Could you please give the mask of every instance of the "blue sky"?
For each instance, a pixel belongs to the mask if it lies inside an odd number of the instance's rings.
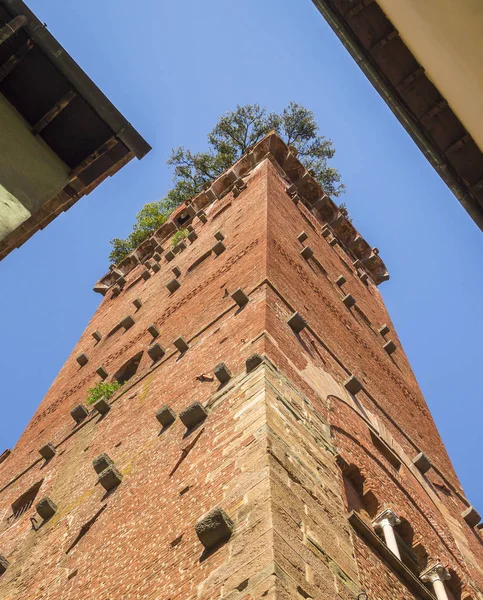
[[[29,0],[30,8],[154,148],[145,159],[130,164],[0,263],[3,292],[0,296],[2,388],[2,418],[0,422],[0,451],[14,445],[102,298],[92,292],[93,283],[108,269],[109,239],[128,235],[136,213],[144,203],[160,198],[170,187],[172,174],[165,163],[172,147],[183,144],[194,150],[205,149],[205,137],[220,114],[241,104],[258,102],[277,112],[292,99],[314,111],[323,134],[332,139],[338,152],[334,162],[349,190],[344,199],[357,228],[371,244],[378,247],[392,277],[379,288],[470,501],[483,513],[483,479],[476,467],[482,462],[481,431],[483,416],[480,382],[477,375],[481,367],[483,328],[481,316],[483,236],[430,166],[331,31],[309,0],[246,0],[242,3],[224,0],[169,2],[165,1],[85,0],[76,3],[57,0]]]

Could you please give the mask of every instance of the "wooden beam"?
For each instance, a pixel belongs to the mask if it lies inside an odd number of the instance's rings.
[[[399,36],[399,32],[395,29],[394,30],[374,44],[368,51],[372,53],[375,50],[381,48],[385,46],[391,41]]]
[[[115,135],[114,135],[105,142],[93,152],[71,171],[71,180],[75,179],[78,175],[93,163],[99,158],[109,151],[118,141]]]
[[[478,191],[481,189],[483,189],[483,178],[474,184],[470,186],[472,190],[475,189]],[[0,460],[1,462],[1,458],[0,456]]]
[[[107,178],[112,176],[117,172],[131,160],[135,157],[134,153],[128,152],[124,157],[114,164],[105,172],[101,175],[95,180],[86,186],[82,188],[78,194],[84,195],[88,195],[90,193]]]
[[[12,55],[10,57],[7,61],[0,66],[0,82],[2,82],[10,73],[23,59],[33,47],[32,41],[29,38],[26,43],[20,47],[18,51]]]
[[[18,32],[21,28],[27,24],[28,20],[24,15],[20,15],[15,17],[11,20],[0,27],[0,45],[4,43],[11,37]]]
[[[374,3],[375,0],[362,0],[359,2],[343,16],[346,18],[350,18],[355,16],[365,9],[368,6]]]
[[[73,90],[70,90],[32,127],[32,132],[35,137],[64,110],[77,95]]]
[[[404,79],[401,83],[396,86],[396,90],[400,93],[407,87],[417,79],[423,75],[425,74],[425,69],[421,66],[418,68],[412,73]]]
[[[428,126],[430,121],[441,111],[448,106],[448,102],[446,100],[442,100],[437,104],[429,110],[422,116],[420,118],[424,125]]]
[[[471,141],[472,141],[472,138],[469,133],[467,133],[446,148],[445,153],[451,152],[459,150],[466,144]]]

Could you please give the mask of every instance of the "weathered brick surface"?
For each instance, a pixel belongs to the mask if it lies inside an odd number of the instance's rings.
[[[354,598],[364,588],[371,599],[416,598],[397,574],[348,522],[347,512],[354,509],[369,526],[375,509],[390,507],[404,520],[400,533],[421,568],[437,557],[451,570],[455,600],[470,595],[475,600],[482,587],[481,537],[460,518],[467,503],[377,289],[370,279],[365,284],[355,272],[353,254],[338,243],[331,246],[322,234],[323,222],[285,191],[288,182],[271,155],[265,161],[255,148],[253,169],[243,175],[248,187],[203,206],[207,221],[192,220],[196,235],[176,257],[180,287],[172,294],[166,289],[173,267],[162,255],[159,270],[143,280],[144,263],[134,267],[118,295],[107,294],[10,456],[0,466],[0,554],[10,561],[0,580],[0,597],[10,600],[150,599],[255,600]],[[95,370],[103,364],[111,378],[142,352],[137,371],[110,400],[111,410],[101,417],[95,410],[77,426],[69,410],[86,399],[87,389],[100,380]],[[222,508],[234,524],[233,536],[217,547],[205,551],[195,532],[195,524],[213,508]],[[54,517],[39,526],[31,526],[35,503],[19,519],[11,519],[13,502],[41,481],[37,499],[47,496],[58,506]],[[118,487],[106,493],[91,462],[105,452],[123,477]],[[178,415],[196,401],[206,407],[207,417],[188,431]],[[148,327],[154,323],[160,335],[155,339],[167,352],[155,365],[146,352],[153,339]],[[387,322],[398,349],[390,357],[384,350],[379,328]],[[412,464],[412,458],[421,450],[431,459],[432,467],[423,477]],[[297,310],[308,324],[297,334],[287,325],[287,318]],[[354,373],[364,387],[353,399],[342,385]],[[177,418],[162,428],[155,411],[167,404]],[[38,458],[38,448],[51,441],[58,451],[49,462]],[[215,366],[224,361],[233,377],[222,384],[214,375]],[[298,234],[305,230],[314,256],[303,259]],[[223,231],[225,250],[218,256],[211,252],[217,231]],[[239,287],[250,300],[241,307],[230,296]],[[264,359],[246,374],[246,360],[257,353]],[[172,342],[181,336],[190,345],[182,355]],[[341,301],[345,294],[352,293],[357,304],[348,310]],[[75,360],[84,351],[90,360],[82,369]],[[136,321],[127,329],[119,325],[128,314]],[[342,289],[334,282],[342,272],[346,280]],[[91,336],[96,330],[103,335],[99,342]],[[165,254],[170,248],[169,239],[162,242]]]

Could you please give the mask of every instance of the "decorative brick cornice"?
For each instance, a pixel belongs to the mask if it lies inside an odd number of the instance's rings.
[[[371,247],[314,178],[276,132],[271,132],[244,154],[233,166],[214,181],[211,185],[191,199],[178,207],[164,224],[114,268],[114,267],[96,283],[93,290],[104,295],[116,282],[120,275],[125,276],[139,264],[151,258],[159,245],[172,236],[177,229],[188,226],[198,213],[230,192],[236,197],[246,186],[244,179],[265,159],[271,160],[287,184],[287,192],[295,202],[302,202],[322,225],[329,225],[335,239],[347,254],[355,261],[359,261],[362,267],[377,285],[388,279],[389,275],[377,249]],[[177,218],[184,216],[182,225],[178,225]]]

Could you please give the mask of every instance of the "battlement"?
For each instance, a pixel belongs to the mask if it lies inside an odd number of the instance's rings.
[[[300,161],[294,148],[287,145],[276,132],[271,132],[246,152],[232,167],[211,183],[211,185],[197,195],[174,210],[167,221],[146,240],[117,265],[112,267],[94,286],[94,290],[103,295],[123,277],[129,273],[139,264],[151,259],[156,253],[161,254],[164,250],[163,246],[174,234],[177,230],[187,228],[196,220],[205,219],[207,215],[216,210],[216,203],[230,192],[237,196],[246,185],[251,173],[263,160],[268,159],[273,163],[287,184],[287,192],[295,203],[300,202],[312,213],[323,228],[323,237],[329,237],[342,247],[356,266],[362,268],[377,286],[390,277],[377,249],[370,246],[336,204],[325,192]]]

